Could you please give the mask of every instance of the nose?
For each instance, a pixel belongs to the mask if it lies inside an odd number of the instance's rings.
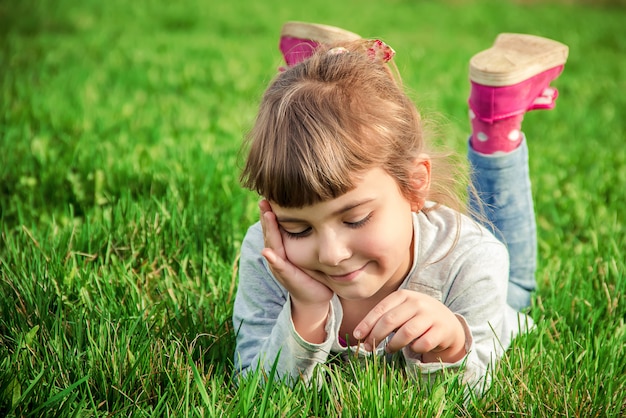
[[[343,261],[350,258],[352,254],[350,247],[346,241],[346,237],[343,237],[332,231],[326,231],[320,235],[318,254],[319,262],[324,265],[333,266],[338,266]]]

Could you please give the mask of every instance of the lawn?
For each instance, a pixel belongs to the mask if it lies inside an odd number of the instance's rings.
[[[293,3],[275,1],[157,0],[4,0],[0,10],[0,416],[297,416],[490,416],[497,415],[568,416],[626,416],[626,188],[626,6],[619,2],[447,0],[344,1],[316,0]],[[539,237],[538,289],[530,313],[538,325],[535,332],[517,339],[495,372],[493,387],[481,398],[467,393],[454,376],[425,388],[382,361],[325,365],[322,385],[288,387],[259,372],[236,386],[232,380],[234,333],[230,320],[237,283],[237,253],[246,228],[258,218],[255,196],[239,186],[241,140],[252,124],[261,94],[282,63],[277,47],[280,27],[285,20],[315,21],[340,26],[368,37],[379,37],[394,47],[405,86],[433,129],[433,139],[463,154],[467,135],[467,62],[474,53],[489,46],[499,32],[525,32],[553,38],[570,45],[570,57],[563,75],[554,84],[561,93],[554,111],[528,113],[524,126],[529,142]]]

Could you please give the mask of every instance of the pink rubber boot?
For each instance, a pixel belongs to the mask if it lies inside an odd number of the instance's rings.
[[[550,109],[554,107],[559,91],[549,86],[550,82],[557,78],[562,71],[568,55],[568,46],[549,39],[531,35],[503,33],[498,36],[492,47],[475,55],[470,61],[470,72],[471,90],[469,99],[470,119],[472,126],[472,137],[470,142],[474,150],[484,154],[492,154],[498,152],[509,152],[516,148],[522,140],[521,125],[525,112],[536,109]]]
[[[361,38],[359,35],[337,27],[320,24],[300,22],[286,22],[282,28],[279,46],[288,67],[295,65],[311,56],[317,47],[321,44],[329,44],[337,42],[353,41]]]

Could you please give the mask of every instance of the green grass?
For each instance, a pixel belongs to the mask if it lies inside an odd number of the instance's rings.
[[[308,2],[126,1],[8,0],[0,4],[0,416],[489,416],[496,414],[546,416],[622,416],[626,414],[626,280],[625,276],[626,92],[626,9],[617,2],[577,4],[573,2],[427,1],[316,1]],[[559,39],[571,47],[565,74],[555,83],[561,93],[556,110],[526,115],[540,242],[539,287],[531,313],[539,326],[532,334],[518,338],[498,367],[492,389],[482,398],[468,397],[454,375],[427,388],[381,361],[326,365],[318,386],[286,386],[258,372],[236,386],[231,377],[235,335],[230,323],[238,248],[247,226],[256,220],[256,197],[238,186],[240,140],[251,125],[262,90],[282,62],[276,46],[280,25],[287,19],[325,22],[384,39],[398,51],[396,59],[407,88],[427,119],[434,119],[439,139],[463,153],[466,134],[467,61],[472,54],[487,47],[499,31],[528,32]]]

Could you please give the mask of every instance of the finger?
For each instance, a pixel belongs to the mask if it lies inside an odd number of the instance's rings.
[[[291,264],[278,255],[273,249],[269,248],[264,248],[261,253],[263,257],[267,260],[270,268],[276,277],[282,282],[284,282],[283,277],[289,277],[289,274],[294,272],[288,271]]]
[[[264,230],[263,228],[264,236],[264,244],[266,248],[270,248],[276,252],[277,256],[285,258],[285,252],[282,237],[275,215],[272,211],[265,211],[262,215]]]
[[[395,352],[409,343],[423,333],[425,329],[420,325],[424,322],[420,318],[416,306],[409,301],[404,302],[385,313],[375,324],[367,337],[365,342],[370,344],[371,347],[375,347],[378,343],[386,338],[393,333],[397,334],[388,342],[387,349],[388,352]],[[395,337],[400,332],[399,338]]]
[[[259,203],[258,205],[262,215],[264,212],[272,211],[271,206],[267,200],[266,199],[262,199]]]
[[[409,344],[407,344],[412,351],[416,353],[422,354],[432,352],[439,352],[444,350],[446,348],[441,346],[442,338],[441,333],[437,331],[436,327],[431,327],[425,331],[422,335]]]
[[[270,248],[264,248],[261,253],[266,259],[272,272],[278,281],[296,298],[302,300],[313,300],[320,295],[320,283],[315,280],[286,259],[277,254]]]
[[[431,343],[428,336],[429,332],[432,328],[432,324],[422,315],[418,316],[415,316],[406,321],[401,327],[399,327],[394,335],[388,343],[386,347],[387,351],[392,353],[398,351],[404,347],[420,341],[418,347],[427,346]],[[418,353],[422,353],[422,351],[414,351]],[[425,338],[421,342],[421,338]]]
[[[276,267],[277,261],[277,257],[274,251],[270,248],[265,247],[261,252],[261,255],[265,258],[272,269],[273,271]]]
[[[288,277],[295,277],[298,273],[296,268],[290,263],[286,260],[280,257],[273,249],[269,248],[264,248],[261,252],[262,256],[267,260],[270,269],[275,277],[288,289],[292,288],[286,279]],[[293,279],[288,281],[290,282],[294,280]]]
[[[358,340],[364,340],[366,347],[374,348],[379,342],[392,332],[394,328],[389,329],[391,322],[398,322],[397,318],[393,319],[395,314],[391,314],[391,318],[387,318],[384,323],[379,326],[378,330],[374,333],[372,332],[378,323],[385,315],[396,307],[403,303],[405,299],[399,292],[393,292],[376,305],[363,319],[354,329],[353,334]],[[384,330],[389,330],[386,334]]]
[[[265,235],[266,231],[265,213],[270,212],[271,212],[271,206],[270,206],[268,201],[264,199],[262,199],[258,204],[258,205],[260,212],[260,220],[262,227],[264,235]]]
[[[287,260],[271,248],[264,248],[261,252],[261,254],[267,261],[275,277],[279,279],[283,285],[287,285],[285,278],[290,278],[288,282],[296,282],[300,277],[301,271]]]

